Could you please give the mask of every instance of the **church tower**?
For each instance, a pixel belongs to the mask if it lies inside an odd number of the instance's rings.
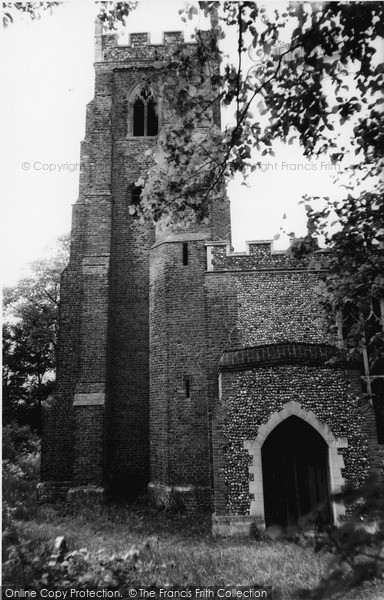
[[[203,289],[202,283],[206,266],[205,242],[212,239],[229,240],[229,203],[212,215],[211,224],[203,228],[196,226],[177,232],[162,228],[156,233],[151,223],[142,224],[129,208],[138,201],[140,190],[134,183],[151,166],[146,151],[155,144],[162,118],[156,95],[146,83],[154,72],[153,62],[172,53],[182,38],[181,32],[163,33],[163,44],[152,45],[148,33],[130,33],[129,46],[118,46],[116,35],[104,34],[98,21],[95,38],[95,94],[87,109],[85,138],[81,148],[81,172],[79,197],[73,208],[73,217],[70,262],[63,276],[56,394],[44,417],[41,497],[64,496],[69,489],[87,488],[99,493],[107,489],[115,496],[134,497],[146,490],[149,480],[152,496],[162,503],[170,485],[185,486],[194,483],[204,490],[205,502],[209,495],[209,441],[207,383],[204,373],[206,358]],[[188,443],[182,430],[190,430]],[[153,457],[150,474],[150,446]],[[150,377],[150,343],[152,373]]]

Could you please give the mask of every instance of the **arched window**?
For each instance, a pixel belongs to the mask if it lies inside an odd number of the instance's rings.
[[[143,87],[135,97],[133,104],[133,136],[153,136],[157,135],[159,127],[159,121],[158,117],[157,104],[153,95],[150,89]]]

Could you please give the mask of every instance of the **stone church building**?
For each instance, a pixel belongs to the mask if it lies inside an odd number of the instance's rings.
[[[209,225],[156,232],[152,224],[141,224],[128,208],[138,200],[135,183],[149,165],[146,150],[154,144],[162,120],[153,95],[141,82],[152,71],[155,57],[170,51],[181,35],[177,32],[164,33],[162,45],[151,45],[147,33],[131,34],[129,46],[119,46],[114,35],[106,35],[96,26],[95,95],[87,108],[86,131],[81,150],[80,198],[74,203],[70,261],[62,280],[56,397],[45,410],[40,497],[50,499],[83,493],[134,498],[148,491],[149,498],[160,506],[179,505],[190,511],[208,509],[213,513],[214,534],[249,533],[251,526],[292,525],[321,502],[323,518],[335,522],[344,514],[344,507],[328,501],[331,493],[339,491],[347,479],[359,483],[380,454],[373,408],[361,393],[361,365],[351,361],[325,336],[314,292],[319,273],[281,252],[274,251],[270,241],[249,242],[246,253],[232,253],[230,243],[230,218],[228,202],[212,210]]]

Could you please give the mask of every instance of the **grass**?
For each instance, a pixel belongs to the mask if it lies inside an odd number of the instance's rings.
[[[66,506],[41,506],[32,520],[18,523],[22,537],[44,542],[60,535],[65,536],[69,549],[87,548],[89,554],[117,555],[128,551],[133,547],[141,547],[149,540],[140,573],[140,585],[151,585],[207,586],[250,585],[273,586],[282,599],[298,598],[297,591],[301,588],[315,588],[326,573],[332,556],[323,554],[314,554],[312,547],[302,547],[293,543],[239,538],[212,538],[210,534],[210,515],[183,515],[160,512],[146,505],[134,505],[114,504],[100,510],[84,509],[71,513]],[[372,586],[344,595],[342,600],[384,600],[384,590]]]

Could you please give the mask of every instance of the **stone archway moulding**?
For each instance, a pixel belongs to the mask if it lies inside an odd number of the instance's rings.
[[[313,412],[304,410],[299,402],[289,401],[281,411],[273,413],[267,423],[261,425],[257,437],[253,440],[246,440],[242,443],[252,457],[252,463],[249,467],[250,478],[249,485],[249,491],[253,496],[250,508],[250,515],[256,517],[258,522],[265,524],[265,518],[263,488],[262,462],[261,449],[264,442],[273,429],[289,416],[296,416],[302,419],[312,426],[324,439],[328,447],[328,469],[330,494],[339,493],[345,482],[341,470],[344,466],[343,456],[338,453],[338,448],[344,448],[348,446],[347,438],[336,438],[326,424],[321,423]],[[332,502],[331,507],[333,520],[336,525],[345,513],[345,506]]]

